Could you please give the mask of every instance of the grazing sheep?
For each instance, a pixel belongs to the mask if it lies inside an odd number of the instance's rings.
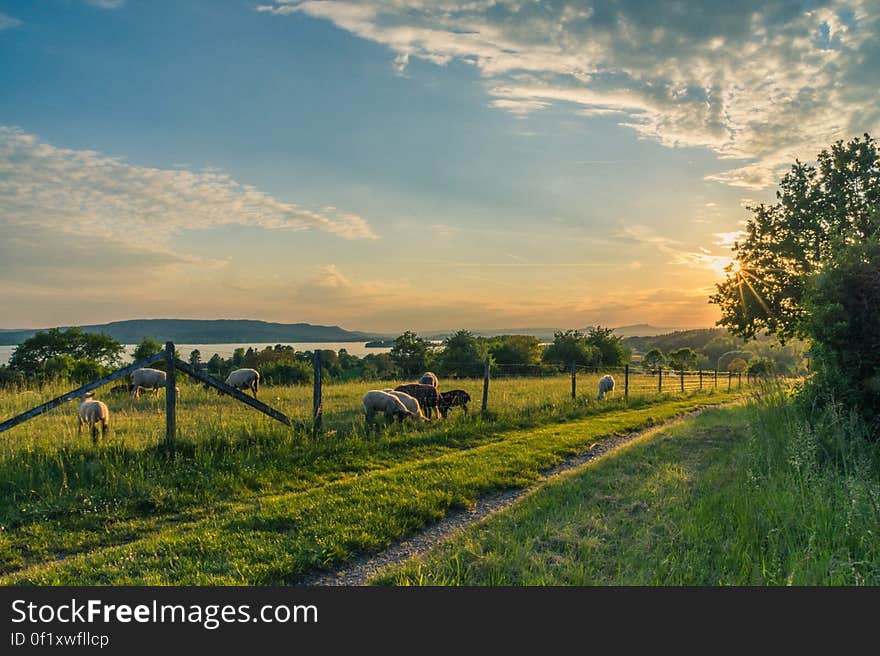
[[[133,386],[130,384],[121,384],[111,387],[108,391],[108,393],[113,394],[129,393],[133,391]]]
[[[424,373],[420,378],[418,382],[420,384],[424,384],[431,385],[436,388],[439,388],[439,382],[438,377],[434,373],[429,371]]]
[[[439,403],[439,394],[437,388],[431,385],[425,384],[404,384],[396,387],[395,391],[404,392],[416,398],[426,417],[431,418],[433,409],[439,413],[438,407]]]
[[[402,401],[396,395],[379,390],[370,390],[363,396],[363,403],[365,414],[365,419],[367,423],[371,422],[377,412],[382,411],[388,420],[392,421],[396,418],[400,422],[411,414]]]
[[[78,426],[78,433],[81,433],[82,427],[88,423],[93,441],[97,444],[98,432],[97,426],[100,422],[101,428],[101,434],[104,438],[109,427],[109,411],[107,406],[103,402],[91,399],[92,393],[90,392],[80,397],[80,402],[78,412],[79,423]]]
[[[259,372],[254,369],[248,368],[235,369],[230,373],[225,382],[228,385],[234,388],[242,390],[250,389],[252,391],[254,398],[256,398],[259,385],[260,376]]]
[[[606,373],[598,382],[598,389],[597,400],[603,399],[607,393],[609,393],[613,391],[615,383],[613,377]]]
[[[394,395],[401,401],[410,413],[412,418],[418,422],[424,422],[428,421],[423,414],[417,399],[410,395],[403,392],[390,389],[383,389],[384,392]]]
[[[438,409],[442,417],[446,418],[448,411],[453,407],[458,406],[462,407],[465,414],[469,413],[468,412],[467,404],[472,401],[470,396],[465,390],[452,390],[439,393]]]
[[[138,398],[141,389],[151,389],[154,394],[158,395],[158,388],[166,386],[166,372],[150,368],[139,368],[132,373],[130,390],[133,397]]]

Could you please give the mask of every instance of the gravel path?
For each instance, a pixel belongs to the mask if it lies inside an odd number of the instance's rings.
[[[334,571],[320,571],[305,576],[298,585],[315,586],[364,586],[369,577],[383,568],[425,553],[451,536],[495,513],[505,509],[554,476],[580,467],[599,458],[640,437],[659,432],[674,424],[694,416],[715,405],[708,405],[701,408],[682,414],[653,426],[625,433],[612,435],[593,445],[584,453],[568,458],[558,465],[542,472],[539,479],[527,488],[508,490],[481,497],[472,508],[451,510],[438,522],[396,543],[381,553],[366,555],[351,561]]]

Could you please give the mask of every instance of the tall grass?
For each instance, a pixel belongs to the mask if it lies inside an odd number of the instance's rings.
[[[712,411],[631,446],[540,489],[518,505],[473,528],[428,555],[378,575],[376,583],[426,585],[630,585],[879,585],[880,573],[880,445],[854,415],[835,405],[819,412],[808,411],[779,386],[768,386],[754,394],[749,405]]]
[[[294,428],[282,425],[233,400],[182,382],[178,420],[178,441],[173,455],[161,448],[164,428],[164,396],[137,398],[100,396],[111,406],[111,434],[95,446],[85,431],[79,435],[73,402],[3,434],[0,449],[0,573],[30,562],[131,539],[161,522],[259,496],[304,490],[351,475],[383,469],[398,463],[433,457],[502,439],[503,431],[598,415],[627,407],[637,408],[667,400],[656,395],[634,396],[626,404],[620,396],[600,404],[587,395],[572,401],[567,377],[531,379],[493,380],[488,414],[477,413],[482,381],[461,380],[454,385],[468,390],[476,402],[468,417],[455,408],[447,420],[419,426],[407,423],[369,431],[364,424],[361,397],[374,383],[346,383],[325,386],[325,433],[314,439],[310,427],[311,391],[309,386],[265,387],[259,397],[294,418]],[[19,393],[0,392],[0,417],[11,416],[67,390],[49,386]]]
[[[735,507],[738,526],[736,548],[742,555],[743,577],[771,584],[879,584],[880,580],[880,443],[855,413],[837,404],[818,410],[807,408],[778,387],[766,389],[759,402],[751,406],[749,437],[742,492]]]

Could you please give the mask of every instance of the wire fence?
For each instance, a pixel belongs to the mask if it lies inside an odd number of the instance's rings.
[[[492,407],[500,410],[523,406],[520,397],[526,395],[536,403],[555,403],[565,399],[628,399],[668,394],[683,394],[701,390],[735,391],[752,384],[754,378],[744,373],[710,370],[689,370],[662,368],[650,369],[636,365],[600,367],[571,364],[498,364],[486,359],[480,367],[473,363],[444,363],[444,367],[453,368],[455,373],[442,370],[440,392],[462,389],[466,398],[484,414]],[[167,373],[165,383],[166,445],[174,446],[178,399],[175,373],[179,371],[288,426],[294,425],[286,414],[256,399],[256,389],[251,397],[175,357],[174,345],[170,341],[162,352],[96,380],[0,422],[0,433],[46,412],[66,402],[130,374],[136,369],[157,362],[164,362]],[[323,432],[325,411],[351,419],[356,415],[360,397],[355,394],[341,395],[337,393],[338,384],[324,382],[325,368],[318,350],[311,357],[312,380],[310,405],[306,387],[300,384],[295,390],[288,387],[290,398],[282,399],[275,395],[275,401],[283,401],[299,418],[295,425],[310,428],[315,437]],[[353,383],[363,387],[363,391],[395,385],[395,381],[364,380]],[[609,375],[614,385],[600,394],[600,380]],[[421,376],[413,373],[411,383]]]

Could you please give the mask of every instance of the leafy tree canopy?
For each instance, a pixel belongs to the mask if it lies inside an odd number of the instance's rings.
[[[84,332],[76,327],[67,329],[55,328],[45,331],[41,331],[23,342],[16,348],[9,360],[9,367],[28,375],[39,373],[48,359],[58,356],[68,356],[75,361],[82,360],[106,367],[120,366],[124,346],[107,335]]]
[[[671,367],[680,370],[687,370],[693,368],[697,363],[699,359],[699,354],[691,348],[686,347],[672,351],[668,355],[668,361]]]
[[[438,367],[442,375],[476,376],[482,374],[485,360],[488,355],[488,349],[484,340],[479,339],[467,330],[459,330],[444,341],[442,351],[439,356]]]
[[[392,360],[401,370],[406,375],[415,375],[427,369],[431,346],[428,341],[411,331],[407,331],[395,339],[390,354]]]
[[[586,344],[594,348],[598,354],[598,359],[597,364],[612,367],[621,366],[629,361],[630,352],[623,346],[621,337],[614,335],[613,329],[598,326],[589,329],[585,339]]]
[[[735,261],[727,269],[728,276],[709,300],[721,308],[722,317],[719,322],[734,334],[753,339],[758,333],[776,334],[782,343],[795,336],[809,337],[804,297],[809,276],[821,272],[842,250],[876,237],[880,231],[880,154],[875,140],[866,134],[847,143],[840,141],[818,154],[816,165],[796,162],[782,179],[775,204],[750,207],[752,214],[745,227],[745,236],[734,244]]]
[[[599,363],[601,354],[595,347],[587,342],[587,337],[577,330],[567,330],[554,332],[554,341],[544,350],[543,361],[550,363],[566,365],[573,364],[594,366]]]
[[[150,337],[143,337],[140,343],[136,347],[131,358],[135,361],[147,358],[157,353],[165,347],[154,339]]]
[[[642,362],[644,367],[650,371],[655,371],[665,363],[666,359],[661,349],[653,348],[644,355]]]

